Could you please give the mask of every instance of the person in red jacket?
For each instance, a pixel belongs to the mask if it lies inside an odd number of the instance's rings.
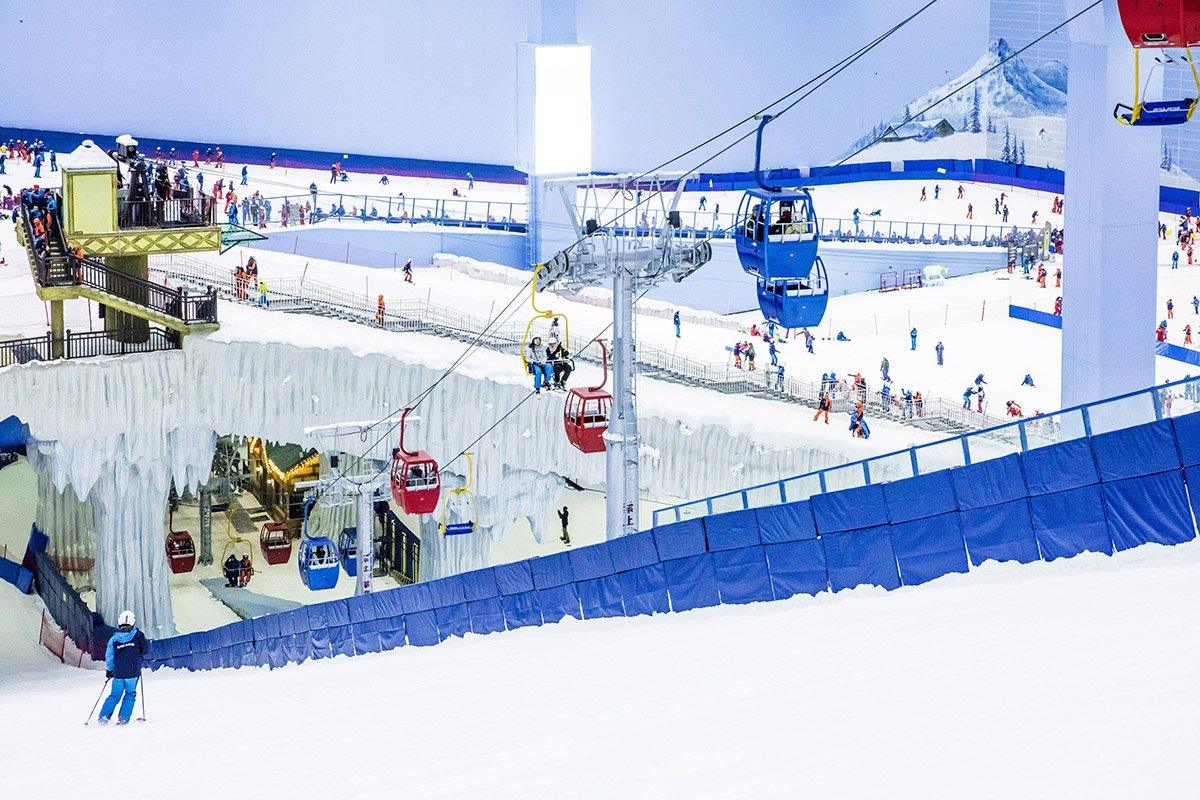
[[[1183,342],[1186,346],[1192,344],[1192,328],[1190,324],[1187,324],[1184,329],[1184,338]]]

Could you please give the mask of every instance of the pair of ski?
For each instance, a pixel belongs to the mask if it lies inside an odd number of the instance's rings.
[[[101,701],[108,689],[111,679],[107,677],[105,683],[92,709],[84,722],[84,727],[88,727],[99,706]],[[134,721],[141,722],[147,722],[145,700],[144,682],[139,675],[138,684],[138,692],[141,698],[141,715]]]

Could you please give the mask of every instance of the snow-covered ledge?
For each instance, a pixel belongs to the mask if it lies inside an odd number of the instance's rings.
[[[445,373],[446,367],[463,352],[463,344],[422,335],[398,335],[312,317],[288,317],[225,305],[221,331],[187,337],[184,351],[16,366],[0,370],[0,407],[30,425],[36,468],[49,474],[59,492],[69,486],[93,507],[97,556],[95,579],[99,612],[108,620],[124,607],[132,608],[156,636],[172,629],[163,538],[163,516],[172,479],[180,491],[208,479],[216,435],[247,435],[314,446],[303,434],[306,427],[346,420],[377,419],[397,411]],[[927,440],[920,432],[880,426],[870,442],[851,441],[844,425],[814,425],[806,408],[642,379],[639,394],[643,448],[642,481],[657,497],[695,497],[823,467]],[[604,457],[575,451],[563,435],[561,395],[532,396],[475,447],[481,535],[447,542],[425,527],[426,578],[486,565],[488,536],[499,539],[513,520],[536,516],[554,497],[563,476],[594,487],[604,485]],[[461,363],[422,404],[408,443],[447,461],[528,395],[530,387],[515,357],[480,349]],[[387,460],[397,439],[382,428],[364,441],[345,441],[346,452]],[[586,367],[580,370],[579,385],[599,378]]]

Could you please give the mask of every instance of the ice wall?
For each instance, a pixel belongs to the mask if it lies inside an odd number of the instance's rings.
[[[49,537],[48,552],[64,570],[64,576],[77,588],[90,581],[81,569],[92,562],[95,553],[94,522],[94,512],[90,504],[79,499],[70,485],[61,491],[54,485],[52,476],[47,469],[37,470],[38,494],[35,523]],[[32,451],[31,458],[37,460],[36,451]]]
[[[342,348],[304,347],[280,342],[236,341],[189,335],[184,351],[9,367],[0,381],[0,406],[30,425],[38,467],[60,492],[69,487],[92,505],[97,562],[95,579],[99,611],[109,621],[124,607],[133,608],[149,631],[159,636],[172,628],[163,537],[166,500],[172,479],[180,492],[208,479],[217,434],[251,435],[316,447],[304,434],[305,427],[349,420],[378,419],[408,403],[442,374],[440,369],[413,364],[387,354],[357,354]],[[529,398],[494,432],[474,447],[482,535],[446,541],[424,529],[428,578],[486,564],[486,536],[499,539],[513,520],[530,517],[537,537],[544,536],[541,508],[553,501],[563,475],[590,486],[603,486],[604,457],[580,453],[569,444],[562,430],[561,397],[545,394]],[[642,482],[659,496],[693,497],[848,461],[832,446],[805,444],[805,433],[753,426],[731,412],[729,425],[708,409],[709,424],[698,424],[673,387],[669,404],[644,403],[640,429],[649,457],[642,466]],[[525,384],[494,380],[478,372],[450,374],[417,411],[421,418],[408,443],[448,461],[529,394]],[[398,437],[382,428],[362,440],[342,440],[345,452],[387,460]],[[461,458],[449,470],[465,470]]]

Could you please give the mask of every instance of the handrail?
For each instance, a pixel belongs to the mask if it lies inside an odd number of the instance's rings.
[[[1184,413],[1200,412],[1200,376],[1167,383],[1027,418],[1021,418],[976,431],[778,480],[743,488],[656,510],[653,514],[653,525],[703,517],[716,513],[762,507],[803,500],[816,494],[910,477],[957,466],[963,466],[1016,452],[1022,452],[1099,433],[1122,429],[1172,416],[1175,389],[1183,387],[1183,401],[1190,405]],[[950,457],[930,471],[921,468],[922,454],[933,454],[941,450],[948,451]],[[802,496],[789,496],[788,484],[807,484],[812,490]],[[1107,406],[1119,406],[1111,416],[1096,413]],[[872,465],[881,468],[881,481],[872,478]],[[1149,404],[1131,403],[1143,399]],[[755,502],[760,495],[766,502]]]
[[[75,333],[67,329],[62,340],[62,358],[69,359],[175,350],[181,347],[180,338],[175,332],[150,326],[148,331],[133,329],[87,331]],[[54,357],[54,341],[50,332],[40,336],[0,341],[0,368],[37,361],[51,361]],[[135,341],[138,336],[145,336],[144,341]]]
[[[426,332],[482,343],[496,349],[516,351],[525,342],[525,324],[488,325],[488,321],[426,300],[406,300],[387,304],[381,327],[378,308],[370,297],[317,281],[288,278],[271,281],[268,293],[269,309],[313,313],[395,331]],[[760,371],[745,371],[728,363],[701,362],[646,342],[639,342],[637,349],[638,363],[641,369],[662,379],[729,393],[751,394],[816,407],[822,391],[817,382],[786,378],[781,388],[776,374],[765,367]],[[920,414],[908,415],[903,405],[893,402],[884,408],[879,391],[865,395],[848,386],[845,391],[835,390],[835,410],[849,409],[860,399],[899,424],[938,429],[984,428],[995,423],[996,417],[962,409],[960,404],[934,397],[923,397]],[[210,291],[219,291],[222,297],[250,304],[259,296],[237,285],[233,271],[188,256],[171,255],[164,266],[153,263],[153,271]],[[604,357],[586,348],[573,356],[578,360],[601,364]]]

